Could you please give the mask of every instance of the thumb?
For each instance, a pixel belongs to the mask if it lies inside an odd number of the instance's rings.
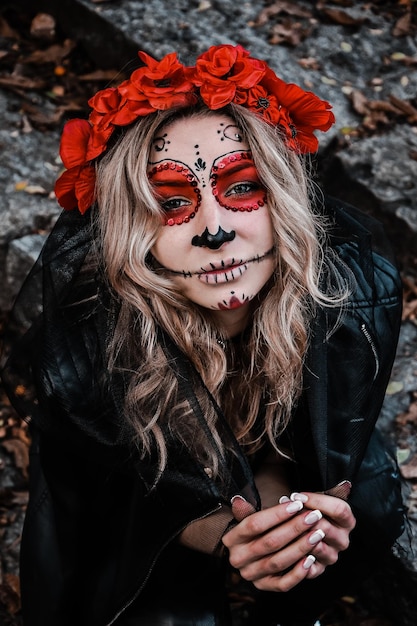
[[[240,495],[236,495],[231,499],[232,511],[235,519],[239,522],[248,516],[257,511],[252,504],[251,504]]]

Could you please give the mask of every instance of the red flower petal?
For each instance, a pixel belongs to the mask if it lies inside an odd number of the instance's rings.
[[[95,192],[95,167],[88,165],[86,166],[77,166],[65,171],[55,183],[55,193],[59,203],[64,209],[69,210],[76,208],[83,214],[93,203]]]
[[[106,149],[108,141],[110,137],[114,130],[114,126],[110,125],[106,129],[101,131],[93,126],[88,145],[86,155],[86,161],[90,161],[98,157]]]
[[[226,106],[232,102],[235,96],[236,91],[236,87],[233,83],[222,81],[222,86],[217,86],[213,84],[207,83],[201,86],[200,91],[201,97],[207,106],[213,111]]]
[[[81,169],[79,176],[75,184],[75,192],[78,203],[79,211],[83,214],[93,204],[95,197],[95,168],[92,166],[86,166]]]
[[[57,180],[54,188],[55,194],[60,205],[67,210],[71,210],[77,207],[77,199],[75,193],[75,182],[78,177],[81,168],[78,166],[65,171]]]
[[[65,167],[69,169],[76,166],[84,164],[86,160],[87,147],[91,131],[91,126],[87,120],[79,119],[72,119],[67,122],[64,127],[61,139],[60,148],[60,155]]]

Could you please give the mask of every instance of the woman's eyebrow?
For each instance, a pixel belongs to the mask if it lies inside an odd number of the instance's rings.
[[[249,161],[236,161],[227,163],[224,168],[220,168],[218,165],[214,164],[210,173],[211,177],[214,173],[218,175],[225,171],[229,174],[230,173],[235,173],[244,170],[248,169],[253,168],[257,171],[255,165],[253,161]],[[221,159],[219,162],[221,163]]]
[[[176,180],[172,179],[172,180],[167,179],[161,180],[156,180],[153,178],[150,179],[154,186],[158,186],[179,187],[191,187],[190,182],[189,182],[185,180]]]

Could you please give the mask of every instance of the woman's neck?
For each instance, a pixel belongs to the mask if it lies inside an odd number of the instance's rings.
[[[223,335],[227,338],[231,338],[243,332],[247,326],[252,316],[253,308],[250,303],[246,303],[246,304],[236,309],[230,310],[217,310],[212,312],[214,319]]]

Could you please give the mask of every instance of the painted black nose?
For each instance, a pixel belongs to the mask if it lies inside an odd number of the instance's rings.
[[[191,242],[193,246],[202,247],[207,247],[210,249],[217,250],[225,243],[233,240],[236,234],[234,230],[233,230],[228,233],[219,226],[217,233],[214,235],[209,232],[207,226],[201,235],[197,235],[193,237]]]

